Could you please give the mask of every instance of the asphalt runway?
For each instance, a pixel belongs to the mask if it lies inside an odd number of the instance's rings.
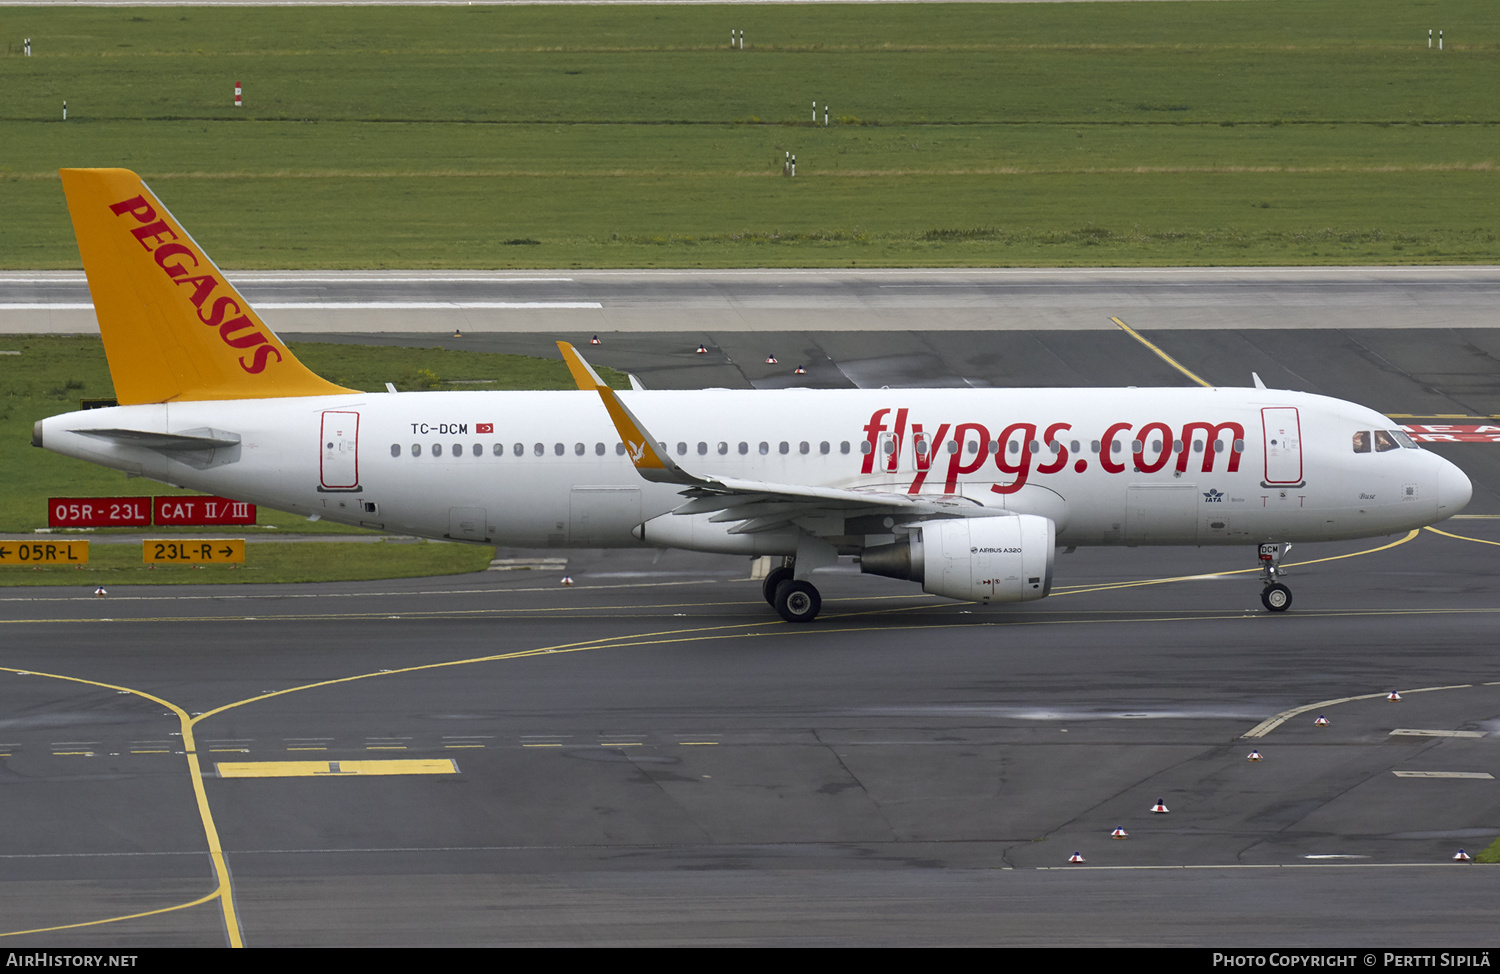
[[[567,557],[566,566],[425,580],[277,587],[0,590],[1,942],[5,947],[195,945],[915,945],[1492,946],[1494,867],[1454,864],[1500,835],[1500,676],[1493,653],[1500,605],[1500,448],[1491,443],[1428,444],[1466,469],[1476,489],[1465,515],[1412,535],[1293,549],[1290,613],[1262,611],[1252,549],[1084,549],[1058,557],[1056,594],[1039,603],[979,610],[843,567],[819,576],[826,610],[813,627],[780,623],[739,560],[670,552],[499,552],[503,558]],[[697,331],[610,332],[588,354],[660,388],[789,385],[791,357],[806,357],[809,385],[1183,384],[1189,380],[1122,329],[932,330],[910,315],[905,326],[866,334],[714,331],[711,353],[696,356]],[[1282,385],[1357,399],[1416,424],[1494,418],[1499,332],[1481,326],[1399,327],[1400,299],[1362,328],[1321,328],[1302,318],[1268,329],[1225,309],[1223,327],[1146,329],[1140,321],[1173,299],[1164,287],[1123,320],[1206,381]],[[539,329],[500,334],[297,335],[546,352],[557,333]],[[304,776],[235,777],[237,764],[275,770]],[[795,350],[763,363],[766,343]]]

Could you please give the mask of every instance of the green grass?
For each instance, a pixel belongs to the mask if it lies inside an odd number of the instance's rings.
[[[493,556],[494,548],[450,543],[356,542],[322,542],[247,543],[245,564],[209,566],[166,565],[149,568],[143,564],[141,546],[134,544],[91,544],[87,566],[0,566],[0,586],[77,585],[91,587],[131,584],[211,584],[286,583],[320,581],[352,581],[465,573],[485,570]]]
[[[0,532],[27,532],[47,525],[46,498],[71,496],[162,495],[189,493],[148,480],[127,479],[123,473],[30,447],[32,425],[41,418],[77,409],[81,399],[110,399],[114,393],[100,340],[95,336],[0,336],[0,350],[20,351],[21,355],[0,355],[0,469],[7,471],[0,495]],[[566,389],[575,387],[563,362],[521,356],[436,349],[291,342],[294,353],[314,371],[350,388],[379,390],[390,380],[400,389]],[[298,515],[259,508],[259,525],[245,530],[251,535],[275,531],[325,534],[374,533],[326,521],[310,522]],[[629,388],[628,378],[612,370],[600,369],[601,376],[617,388]],[[165,533],[201,532],[203,528],[152,528]],[[453,386],[453,379],[468,380]]]
[[[0,9],[0,36],[33,36],[35,57],[0,54],[0,184],[7,226],[28,229],[0,235],[0,267],[66,267],[78,262],[54,169],[64,165],[126,165],[140,170],[216,259],[231,267],[457,267],[1352,263],[1497,261],[1496,131],[1500,121],[1500,7],[1486,0],[1370,0],[1352,16],[1348,0],[1248,0],[1244,2],[616,8],[612,7]],[[833,126],[812,126],[812,99],[832,104]],[[1426,49],[1426,29],[1444,22],[1448,51]],[[728,51],[729,27],[745,29],[749,50]],[[798,179],[779,176],[787,151],[798,155]],[[246,84],[246,108],[230,107],[233,82]]]
[[[1500,863],[1500,836],[1486,848],[1474,856],[1475,861],[1481,863]]]

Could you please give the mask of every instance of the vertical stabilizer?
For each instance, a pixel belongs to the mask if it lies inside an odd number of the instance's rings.
[[[301,364],[227,280],[220,270],[135,173],[125,169],[63,169],[60,173],[119,402],[123,405],[172,401],[242,399],[341,394],[350,391],[320,378]]]

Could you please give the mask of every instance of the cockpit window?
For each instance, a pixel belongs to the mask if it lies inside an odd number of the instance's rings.
[[[1387,452],[1392,450],[1399,449],[1399,445],[1389,431],[1381,430],[1374,430],[1374,444],[1376,452]]]
[[[1353,434],[1353,452],[1357,454],[1370,453],[1370,435],[1369,431],[1358,431]]]
[[[1403,449],[1420,449],[1417,443],[1406,433],[1400,430],[1389,431]]]

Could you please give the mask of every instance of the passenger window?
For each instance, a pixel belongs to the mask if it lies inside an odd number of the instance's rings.
[[[504,444],[496,443],[492,445],[492,455],[496,457],[501,457],[504,453]]]
[[[626,451],[623,442],[616,442],[615,451],[618,456],[624,456]]]
[[[850,443],[847,441],[841,441],[840,449],[840,453],[846,455],[850,453]]]
[[[787,441],[781,441],[779,445],[779,450],[780,454],[785,455],[789,453],[789,445]]]
[[[441,444],[434,443],[431,448],[432,457],[440,457],[442,454],[442,448]]]
[[[719,455],[727,455],[729,448],[729,446],[727,442],[722,441],[718,443],[717,450]]]
[[[680,457],[687,454],[687,443],[680,441],[677,445],[677,452]]]
[[[862,455],[870,455],[873,451],[873,445],[867,440],[861,442],[860,451]]]
[[[585,443],[579,442],[575,444],[574,452],[576,456],[583,456],[586,450]]]
[[[453,456],[458,457],[462,456],[464,451],[462,444],[456,443],[453,446]]]
[[[565,445],[559,442],[554,444],[554,454],[560,457],[565,454]]]
[[[697,451],[698,455],[703,456],[707,455],[708,451],[708,443],[701,441],[697,445]]]
[[[538,442],[534,444],[533,452],[535,456],[540,457],[545,456],[545,444]]]
[[[830,444],[827,440],[820,442],[820,454],[824,455],[828,455],[831,450]]]
[[[596,456],[604,456],[606,452],[606,448],[604,442],[596,442],[595,451]]]
[[[524,445],[521,443],[516,443],[513,447],[513,456],[520,457],[524,456]]]
[[[740,455],[744,455],[748,454],[748,443],[744,441],[741,441],[738,446],[738,451]]]
[[[799,453],[805,455],[810,452],[810,444],[806,441],[801,441],[799,445]]]
[[[422,452],[421,445],[413,443],[411,447],[411,455],[414,457],[420,457]]]
[[[399,444],[392,444],[391,449],[391,457],[399,457],[401,454],[401,448]]]
[[[769,455],[769,444],[763,440],[759,445],[759,453],[762,455]]]

